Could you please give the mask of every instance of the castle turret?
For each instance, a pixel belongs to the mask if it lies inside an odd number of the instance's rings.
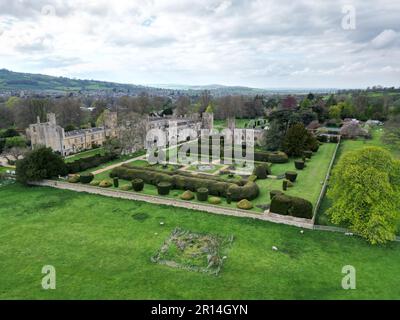
[[[214,114],[211,110],[211,112],[209,112],[208,107],[206,112],[203,112],[202,119],[202,128],[204,129],[213,130],[214,128]]]
[[[53,113],[48,113],[47,116],[47,122],[48,122],[52,125],[56,125],[56,115]]]

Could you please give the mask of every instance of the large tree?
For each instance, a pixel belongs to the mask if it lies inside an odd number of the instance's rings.
[[[67,169],[65,164],[61,156],[55,153],[49,148],[42,147],[32,151],[25,155],[24,159],[17,161],[16,170],[17,180],[22,183],[26,183],[30,181],[36,181],[55,177],[67,174]]]
[[[121,113],[118,118],[120,128],[119,133],[119,146],[123,154],[126,154],[134,152],[140,149],[143,149],[146,137],[147,131],[147,120],[145,116],[131,112],[126,113]]]
[[[303,155],[304,151],[313,150],[317,149],[318,142],[314,136],[306,129],[302,123],[296,123],[290,127],[285,136],[282,143],[282,147],[284,152],[291,156],[297,157]]]
[[[368,147],[363,149],[346,153],[339,161],[332,174],[328,196],[334,205],[327,211],[333,223],[345,225],[351,230],[363,237],[373,244],[383,243],[394,240],[400,215],[400,162],[394,159],[390,153],[384,149],[376,147]]]
[[[52,103],[49,99],[29,98],[30,99],[23,100],[12,108],[15,115],[15,119],[16,127],[21,129],[26,128],[30,125],[28,124],[36,123],[38,116],[42,121],[46,119],[46,114],[50,111],[52,107]]]
[[[297,101],[295,97],[288,95],[290,96],[288,96],[282,100],[282,107],[285,109],[295,109],[297,106]]]
[[[267,151],[276,151],[280,149],[285,132],[285,127],[281,125],[278,121],[274,120],[275,121],[270,122],[269,126],[267,130],[265,130],[264,137],[263,141],[265,142],[264,147]]]
[[[0,104],[0,129],[2,129],[10,127],[14,125],[14,116],[13,111],[4,104]]]
[[[187,96],[180,96],[176,102],[176,114],[177,116],[181,116],[188,115],[190,112],[191,101],[190,100]]]
[[[2,143],[2,151],[1,155],[6,159],[10,165],[12,165],[20,158],[26,153],[28,152],[27,143],[27,141],[21,136],[12,136],[14,137],[10,137],[4,138],[4,143]]]
[[[54,107],[57,118],[57,122],[63,127],[71,126],[80,127],[83,122],[83,118],[82,105],[80,101],[76,99],[68,98],[63,98],[56,102]]]

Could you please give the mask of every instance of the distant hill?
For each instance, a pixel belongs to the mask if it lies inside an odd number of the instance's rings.
[[[14,72],[4,69],[0,69],[0,90],[4,91],[8,90],[13,91],[21,90],[32,91],[63,92],[95,91],[114,91],[118,92],[121,91],[134,93],[138,92],[145,91],[147,87],[134,85],[91,80],[86,80],[72,79],[64,77],[55,77],[46,75]]]
[[[136,95],[142,92],[159,95],[171,95],[184,93],[190,95],[196,95],[205,90],[216,96],[231,95],[283,94],[306,94],[311,91],[315,93],[319,92],[324,93],[336,91],[335,89],[305,89],[287,88],[265,89],[255,88],[240,86],[226,86],[215,84],[202,86],[165,84],[158,84],[150,86],[135,85],[101,81],[73,79],[64,77],[58,77],[39,74],[35,74],[14,72],[4,69],[0,69],[0,92],[17,91],[25,91],[45,93],[67,93],[71,92],[80,93],[112,92],[132,95]]]

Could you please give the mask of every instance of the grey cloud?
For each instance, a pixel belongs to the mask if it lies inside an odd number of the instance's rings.
[[[137,47],[152,48],[156,48],[166,46],[175,42],[176,40],[173,36],[157,36],[155,35],[139,36],[123,34],[114,35],[113,35],[108,38],[108,43],[119,46],[128,47]]]
[[[22,40],[16,44],[14,48],[18,51],[25,54],[33,53],[37,52],[46,51],[50,48],[50,45],[53,39],[51,35],[44,35],[44,36],[33,38],[29,38],[29,40],[22,41]]]
[[[67,67],[72,65],[76,65],[83,62],[82,58],[76,57],[70,57],[50,56],[46,57],[46,56],[40,59],[35,59],[31,61],[36,67],[41,68],[60,68]]]

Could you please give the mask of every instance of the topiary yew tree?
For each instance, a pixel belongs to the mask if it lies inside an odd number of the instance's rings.
[[[292,156],[302,156],[304,151],[311,150],[316,150],[319,143],[315,137],[306,129],[302,123],[296,123],[289,128],[286,134],[282,143],[283,150],[287,155]]]
[[[332,199],[333,205],[327,212],[334,224],[345,224],[349,229],[363,237],[373,244],[383,243],[394,240],[400,215],[400,161],[395,160],[389,152],[384,149],[376,147],[368,147],[363,149],[346,153],[341,159],[333,171],[328,197]]]
[[[28,152],[22,160],[17,161],[16,168],[16,173],[18,182],[26,183],[29,181],[35,181],[52,178],[61,175],[66,175],[68,170],[61,156],[53,152],[51,148],[42,147],[29,152]]]

